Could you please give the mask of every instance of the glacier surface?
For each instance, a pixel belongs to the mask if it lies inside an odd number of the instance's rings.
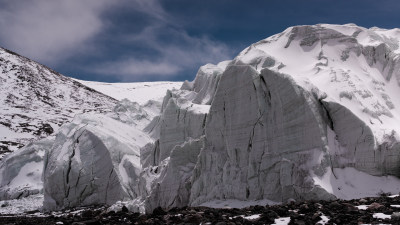
[[[8,199],[44,192],[44,208],[50,210],[97,204],[111,205],[119,201],[129,202],[132,210],[151,212],[155,207],[169,208],[186,206],[211,205],[215,202],[284,202],[290,200],[333,199],[340,198],[347,199],[376,195],[380,192],[398,193],[400,189],[400,143],[400,98],[400,29],[363,28],[352,24],[341,25],[320,24],[316,25],[291,27],[280,33],[251,45],[232,60],[201,66],[193,82],[185,81],[179,89],[168,90],[162,99],[140,103],[123,100],[115,104],[110,112],[81,114],[60,128],[55,137],[31,144],[5,158],[0,164],[1,198]],[[28,176],[26,168],[38,168],[44,166]],[[19,182],[22,177],[31,177],[24,182]],[[100,84],[91,83],[97,87],[103,88]],[[43,181],[37,178],[43,173]]]

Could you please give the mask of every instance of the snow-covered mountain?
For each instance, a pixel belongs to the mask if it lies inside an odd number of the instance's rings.
[[[0,111],[0,156],[7,152],[13,151],[27,144],[31,141],[40,139],[57,132],[60,126],[67,122],[71,121],[75,115],[86,112],[94,111],[101,112],[110,112],[119,100],[126,98],[144,105],[150,100],[158,101],[163,98],[167,89],[178,88],[182,82],[120,83],[107,83],[83,81],[69,78],[58,73],[42,65],[8,50],[0,48],[0,100],[1,104]]]
[[[75,115],[79,113],[91,111],[109,111],[116,104],[117,100],[100,93],[54,71],[44,66],[10,51],[0,47],[0,100],[1,104],[0,111],[0,145],[1,153],[12,151],[27,144],[31,141],[45,137],[56,132],[61,125],[72,120]]]
[[[127,201],[132,210],[150,211],[157,207],[169,208],[190,205],[209,205],[217,200],[254,202],[342,198],[347,199],[376,195],[382,192],[399,193],[400,189],[400,136],[400,29],[363,28],[352,24],[342,25],[319,24],[319,25],[290,27],[281,33],[251,45],[230,61],[225,61],[216,65],[208,64],[200,68],[193,82],[184,82],[181,88],[167,91],[162,102],[152,101],[142,105],[128,100],[119,101],[113,109],[105,113],[93,112],[77,116],[72,123],[65,124],[55,136],[32,144],[5,158],[0,166],[0,198],[6,199],[44,192],[44,209],[51,210],[87,205],[100,204],[109,205],[119,200]],[[85,82],[91,87],[116,98],[122,95],[108,85]],[[138,84],[136,96],[150,96],[141,91]],[[30,167],[37,168],[33,174],[28,173]],[[43,176],[43,182],[34,179]]]

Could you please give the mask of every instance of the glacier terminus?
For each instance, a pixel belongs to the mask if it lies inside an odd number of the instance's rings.
[[[169,209],[176,207],[210,205],[212,201],[273,202],[277,203],[291,201],[349,199],[375,196],[383,192],[400,193],[400,29],[365,28],[350,24],[340,25],[318,24],[291,27],[282,32],[250,45],[231,60],[202,66],[193,81],[116,84],[75,80],[57,73],[35,62],[4,49],[0,49],[0,99],[3,105],[0,110],[1,145],[9,152],[0,162],[0,200],[18,199],[33,195],[42,196],[44,211],[52,211],[84,206],[101,205],[111,206],[123,202],[131,211],[148,213],[159,207]],[[31,89],[6,88],[30,85]]]

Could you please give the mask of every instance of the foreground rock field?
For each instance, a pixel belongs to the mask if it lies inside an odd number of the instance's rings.
[[[84,224],[216,224],[220,225],[231,224],[315,224],[400,224],[400,196],[393,197],[384,196],[375,198],[367,198],[352,200],[291,202],[287,204],[268,206],[253,206],[241,209],[230,208],[222,209],[218,209],[203,207],[194,207],[174,208],[166,212],[160,208],[155,209],[152,214],[142,214],[129,212],[125,206],[117,212],[103,207],[99,208],[86,208],[71,210],[49,214],[43,214],[37,211],[33,211],[22,215],[0,215],[0,224]]]

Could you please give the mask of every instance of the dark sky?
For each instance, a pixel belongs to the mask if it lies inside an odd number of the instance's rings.
[[[235,57],[243,49],[253,43],[285,30],[289,26],[309,24],[326,23],[340,24],[353,23],[363,27],[400,28],[400,0],[345,0],[199,0],[24,0],[16,1],[0,0],[0,46],[10,49],[50,67],[66,75],[80,79],[112,82],[129,81],[180,80],[192,80],[200,66],[207,63],[215,63]]]

